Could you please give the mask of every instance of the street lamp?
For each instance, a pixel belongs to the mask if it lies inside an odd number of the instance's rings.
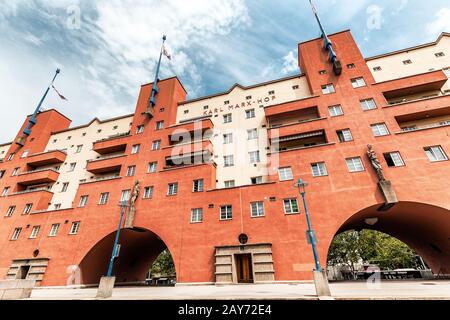
[[[316,247],[317,241],[316,237],[311,225],[306,199],[306,187],[308,183],[299,178],[295,186],[298,187],[300,193],[302,197],[307,223],[308,228],[306,232],[308,243],[312,245],[313,254],[315,262],[315,268],[313,271],[314,279],[317,295],[326,297],[331,295],[325,270],[321,268],[320,263],[318,256]]]
[[[123,201],[119,203],[120,209],[120,218],[115,240],[112,252],[108,270],[107,274],[107,278],[112,276],[113,267],[115,259],[119,256],[119,252],[120,246],[118,243],[120,234],[120,232],[122,225],[123,218],[126,212],[126,210],[129,206],[126,200]]]

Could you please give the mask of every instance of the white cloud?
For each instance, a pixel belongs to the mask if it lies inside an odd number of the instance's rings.
[[[286,74],[291,73],[295,71],[298,71],[299,67],[298,66],[298,62],[296,54],[295,55],[294,51],[290,51],[284,58],[283,56],[283,66],[282,71],[281,69],[282,74]]]
[[[450,30],[450,8],[442,8],[435,14],[435,18],[432,23],[427,24],[426,29],[428,35],[436,37],[439,33],[447,31],[448,33]]]

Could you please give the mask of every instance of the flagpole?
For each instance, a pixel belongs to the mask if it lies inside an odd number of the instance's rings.
[[[149,104],[150,102],[149,108],[154,108],[156,104],[155,98],[159,91],[157,86],[159,74],[161,63],[163,52],[164,44],[167,38],[165,35],[164,35],[162,39],[163,40],[161,48],[161,50],[157,66],[156,71],[155,79],[153,85],[150,99]]]
[[[327,33],[326,33],[322,23],[318,14],[317,8],[315,6],[313,2],[313,0],[309,0],[310,3],[314,14],[317,21],[322,34],[323,39],[324,37],[325,47],[329,53],[330,62],[333,63],[337,60],[337,56],[333,49],[331,40],[328,37]]]

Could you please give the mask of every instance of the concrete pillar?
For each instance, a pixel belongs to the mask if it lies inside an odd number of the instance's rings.
[[[331,298],[331,294],[327,277],[325,270],[319,271],[314,270],[313,272],[314,282],[316,290],[317,296],[321,299],[327,299]]]
[[[115,282],[115,277],[107,277],[105,276],[101,278],[97,293],[96,298],[103,298],[103,299],[112,297],[113,290]]]

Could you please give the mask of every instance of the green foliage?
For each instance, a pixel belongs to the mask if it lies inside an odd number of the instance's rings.
[[[341,264],[349,266],[355,272],[355,263],[362,261],[365,263],[376,264],[383,270],[390,270],[402,268],[418,268],[417,254],[401,241],[386,234],[377,231],[369,230],[365,230],[358,232],[353,230],[339,234],[335,237],[330,247],[328,258],[328,264],[334,265]]]
[[[150,272],[153,275],[157,274],[162,275],[168,276],[174,274],[175,274],[175,268],[174,264],[173,259],[169,251],[166,249],[160,254],[153,264]]]

